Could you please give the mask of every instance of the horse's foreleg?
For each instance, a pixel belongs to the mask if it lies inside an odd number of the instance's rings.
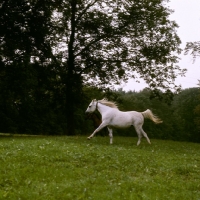
[[[101,123],[99,127],[87,138],[90,139],[97,133],[95,132],[97,132],[104,128],[104,127],[108,125],[105,123]]]
[[[112,129],[107,127],[109,132],[110,142],[111,145],[113,142],[113,133],[112,135],[113,130]]]

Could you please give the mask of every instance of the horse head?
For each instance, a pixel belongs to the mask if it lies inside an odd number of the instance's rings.
[[[89,105],[86,111],[87,115],[89,113],[93,113],[97,108],[98,101],[95,99],[93,99]]]

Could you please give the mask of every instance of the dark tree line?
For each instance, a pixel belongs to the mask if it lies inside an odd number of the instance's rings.
[[[151,109],[156,114],[163,120],[163,124],[156,125],[149,120],[145,120],[144,127],[150,138],[165,139],[196,142],[200,142],[200,109],[199,111],[200,103],[200,88],[192,88],[183,90],[178,94],[174,94],[173,102],[172,100],[170,105],[158,98],[151,98],[151,92],[149,89],[145,89],[139,92],[134,92],[132,91],[126,92],[122,90],[103,91],[97,88],[85,87],[83,90],[82,104],[77,109],[75,115],[75,121],[77,125],[75,130],[75,134],[80,135],[88,135],[94,131],[93,122],[85,116],[85,111],[87,107],[92,99],[101,99],[106,97],[110,100],[117,102],[120,110],[126,111],[133,110],[141,112],[147,109]],[[12,100],[6,101],[1,98],[0,105],[0,118],[1,116],[0,125],[0,132],[18,133],[50,135],[61,135],[65,134],[66,126],[65,122],[66,118],[62,111],[62,101],[58,100],[50,95],[47,97],[42,97],[42,101],[35,100],[35,97],[29,97],[29,99],[25,105],[19,103],[11,104]],[[128,129],[114,130],[114,135],[127,136],[136,136],[136,133],[132,127]],[[103,133],[96,133],[100,136]],[[105,130],[103,134],[104,136],[106,131]],[[98,112],[96,114],[100,116]]]

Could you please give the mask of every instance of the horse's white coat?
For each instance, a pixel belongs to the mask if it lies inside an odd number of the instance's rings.
[[[112,144],[113,140],[112,141],[113,137],[112,131],[113,132],[112,128],[127,128],[131,126],[134,126],[136,131],[138,135],[138,140],[137,145],[139,145],[141,141],[142,136],[144,136],[147,140],[150,145],[151,143],[147,135],[142,128],[142,126],[144,122],[144,117],[150,119],[156,123],[161,123],[162,121],[157,117],[149,110],[147,110],[144,112],[139,112],[133,111],[123,112],[119,110],[118,109],[115,103],[114,103],[104,99],[99,101],[93,100],[92,101],[89,105],[86,111],[86,113],[90,113],[95,111],[97,108],[100,113],[101,113],[102,117],[102,122],[98,128],[87,138],[90,139],[99,131],[103,128],[107,126],[109,132],[110,140],[110,144]]]

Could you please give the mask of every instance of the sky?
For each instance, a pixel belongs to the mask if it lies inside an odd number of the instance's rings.
[[[182,41],[181,48],[184,49],[186,45],[186,42],[189,42],[200,41],[200,0],[171,0],[170,2],[166,4],[166,6],[175,11],[172,15],[171,13],[170,19],[176,21],[176,22],[179,26],[178,30],[177,28],[177,33],[181,40]],[[180,60],[178,64],[181,68],[186,68],[187,70],[185,77],[178,77],[175,82],[176,84],[181,85],[183,89],[195,87],[198,87],[198,80],[200,80],[200,58],[197,58],[195,62],[193,62],[193,60],[192,55],[184,55],[184,51],[180,56]],[[124,83],[117,87],[117,88],[121,88],[126,91],[132,90],[133,91],[139,91],[143,89],[147,86],[143,80],[140,80],[140,83],[134,82],[136,81],[129,79],[128,83]]]

